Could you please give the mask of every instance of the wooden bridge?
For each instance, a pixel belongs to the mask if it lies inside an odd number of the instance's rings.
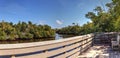
[[[78,36],[64,39],[56,40],[41,42],[26,43],[14,44],[0,44],[0,57],[3,58],[11,58],[9,57],[14,58],[75,58],[81,54],[79,53],[81,53],[87,49],[92,46],[92,44],[93,34],[88,34],[86,35]]]
[[[94,34],[88,34],[86,35],[79,36],[68,38],[57,40],[55,40],[40,42],[24,43],[14,44],[0,44],[0,58],[79,58],[80,53],[81,54],[89,48],[92,47],[93,43],[93,39],[98,37],[99,36],[95,37]]]

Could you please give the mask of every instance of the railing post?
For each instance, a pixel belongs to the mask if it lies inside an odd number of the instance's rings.
[[[15,55],[11,55],[10,58],[15,58]]]

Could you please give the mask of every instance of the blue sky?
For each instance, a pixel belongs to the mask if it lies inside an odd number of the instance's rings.
[[[82,25],[91,20],[88,20],[90,19],[85,18],[85,14],[90,11],[94,11],[92,10],[97,6],[102,6],[103,8],[102,4],[105,4],[112,1],[110,0],[0,0],[0,21],[4,20],[4,21],[16,23],[19,21],[23,21],[28,22],[26,21],[31,21],[36,24],[47,24],[51,26],[53,28],[58,28],[70,25],[73,23],[79,23],[77,24]],[[105,9],[107,9],[106,6]]]

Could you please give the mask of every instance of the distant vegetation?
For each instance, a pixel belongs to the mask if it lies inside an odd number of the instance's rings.
[[[17,40],[32,39],[36,39],[47,38],[54,37],[55,36],[55,32],[50,26],[46,25],[41,25],[31,24],[33,23],[29,21],[28,23],[24,22],[20,22],[16,24],[14,24],[11,22],[12,23],[2,21],[1,23],[0,21],[0,40]]]
[[[89,33],[91,33],[95,30],[93,30],[93,26],[92,23],[88,23],[83,25],[84,26],[80,26],[77,24],[73,23],[73,24],[66,27],[64,27],[60,29],[56,29],[56,32],[60,34],[64,34],[73,35],[81,35]]]
[[[97,32],[111,32],[115,31],[116,32],[120,31],[120,0],[112,0],[112,2],[111,3],[107,3],[106,6],[108,9],[106,12],[104,8],[103,10],[100,6],[98,6],[94,9],[93,10],[92,12],[88,12],[85,16],[87,16],[85,17],[91,19],[92,22],[87,22],[89,23],[82,25],[84,26],[79,26],[76,24],[74,22],[72,26],[70,26],[64,27],[60,29],[57,29],[57,33],[66,34],[71,34],[78,35],[90,33]]]

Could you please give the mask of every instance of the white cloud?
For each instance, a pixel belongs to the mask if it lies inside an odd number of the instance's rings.
[[[63,22],[59,20],[56,20],[56,23],[60,25],[64,23]]]
[[[91,19],[89,22],[92,23]]]

